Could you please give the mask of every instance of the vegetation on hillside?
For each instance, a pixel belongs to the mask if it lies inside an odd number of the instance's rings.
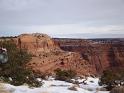
[[[74,78],[76,76],[76,72],[72,70],[62,70],[58,68],[58,69],[55,70],[56,76],[57,81],[58,80],[67,81],[70,79]]]
[[[31,55],[27,53],[27,51],[26,50],[17,48],[16,44],[11,40],[6,40],[8,41],[4,40],[6,41],[0,41],[0,47],[3,47],[7,49],[8,57],[8,62],[3,64],[1,62],[0,67],[0,79],[11,84],[19,86],[17,85],[21,85],[25,83],[32,87],[37,87],[41,86],[41,82],[37,81],[34,74],[33,74],[31,70],[27,69],[26,70],[25,64],[31,60]]]
[[[113,69],[105,70],[103,73],[103,74],[100,79],[100,83],[101,85],[105,85],[108,90],[110,90],[115,87],[118,86],[124,86],[124,69],[122,68],[111,68]]]

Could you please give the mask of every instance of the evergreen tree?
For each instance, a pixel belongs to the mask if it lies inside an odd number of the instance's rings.
[[[17,85],[21,85],[25,83],[29,84],[29,86],[36,87],[41,86],[41,82],[38,82],[35,77],[31,70],[27,69],[26,68],[25,66],[27,62],[29,62],[31,59],[31,55],[27,53],[27,51],[23,49],[20,50],[12,40],[8,40],[6,41],[1,41],[0,43],[0,47],[3,47],[7,49],[8,61],[8,62],[2,64],[1,62],[0,67],[0,77],[2,77],[4,81],[11,83],[9,84]]]

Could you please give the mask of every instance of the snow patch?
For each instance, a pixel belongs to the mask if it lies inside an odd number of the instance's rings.
[[[8,84],[4,84],[5,88],[12,93],[110,93],[107,91],[101,91],[97,90],[97,88],[101,88],[102,87],[98,85],[98,83],[99,79],[97,78],[88,77],[86,81],[84,82],[88,83],[86,85],[82,83],[76,86],[75,87],[77,91],[71,90],[68,89],[73,86],[74,86],[74,84],[63,81],[56,80],[52,79],[47,80],[43,80],[43,86],[42,86],[38,88],[30,88],[27,86],[22,85],[24,86],[15,86]],[[79,82],[82,82],[86,79],[78,79]],[[42,79],[38,79],[39,81]]]

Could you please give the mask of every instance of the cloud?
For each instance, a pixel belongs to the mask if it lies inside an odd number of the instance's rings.
[[[37,25],[60,24],[73,24],[83,22],[92,21],[97,22],[101,24],[124,24],[124,11],[123,13],[124,7],[124,2],[121,0],[0,0],[0,24],[3,25],[10,24],[17,25]]]
[[[0,9],[2,9],[6,11],[19,11],[23,10],[23,11],[35,8],[36,10],[36,8],[45,6],[47,3],[45,0],[0,0]]]
[[[124,27],[123,29],[124,23],[124,1],[122,0],[0,0],[0,34],[3,35],[11,35],[27,32],[41,32],[49,34],[63,34],[82,33],[123,33]]]
[[[86,34],[88,33],[93,35],[94,34],[116,34],[121,33],[119,34],[124,34],[124,26],[122,25],[114,25],[98,26],[84,26],[81,24],[64,24],[62,25],[44,25],[38,26],[40,25],[30,26],[22,26],[18,25],[14,26],[10,25],[12,26],[1,26],[0,29],[2,29],[2,33],[0,30],[1,35],[5,35],[5,33],[9,35],[16,35],[24,33],[34,33],[36,32],[41,33],[45,33],[52,36],[57,36],[57,35],[61,36],[61,35],[76,34],[74,35],[79,34]]]

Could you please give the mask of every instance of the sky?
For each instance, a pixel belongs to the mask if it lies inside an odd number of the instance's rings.
[[[52,37],[61,37],[90,38],[103,38],[105,37],[110,38],[112,37],[117,38],[121,37],[120,38],[124,37],[124,0],[0,0],[0,36],[11,36],[18,35],[24,33],[44,33],[49,35]]]

